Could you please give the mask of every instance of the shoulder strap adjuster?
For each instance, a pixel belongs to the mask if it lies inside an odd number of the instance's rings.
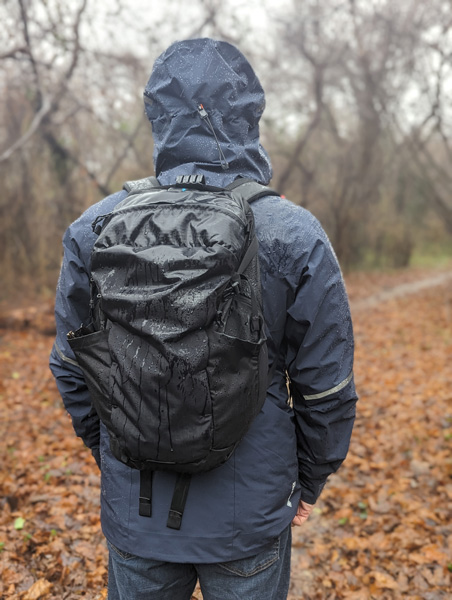
[[[278,192],[251,179],[239,177],[225,188],[246,202],[250,203],[257,199],[268,195],[279,196]]]

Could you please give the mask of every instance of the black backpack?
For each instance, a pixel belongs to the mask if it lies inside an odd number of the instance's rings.
[[[94,407],[109,434],[112,453],[120,461],[141,471],[139,512],[143,516],[151,516],[152,473],[155,469],[179,472],[167,525],[179,530],[191,474],[207,471],[225,462],[231,455],[263,405],[269,380],[266,340],[261,304],[261,288],[253,214],[249,202],[275,192],[250,180],[239,179],[225,189],[206,186],[202,175],[178,177],[176,185],[162,188],[155,177],[127,183],[128,196],[109,214],[97,218],[92,227],[98,234],[91,256],[91,303],[93,324],[68,334],[69,343],[84,373]]]

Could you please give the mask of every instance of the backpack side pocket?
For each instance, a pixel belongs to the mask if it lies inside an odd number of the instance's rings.
[[[68,337],[68,342],[76,357],[78,363],[83,372],[93,405],[102,422],[110,429],[109,425],[111,418],[111,404],[108,389],[111,360],[108,342],[108,330],[104,329],[96,332],[78,336],[76,331],[73,337]]]

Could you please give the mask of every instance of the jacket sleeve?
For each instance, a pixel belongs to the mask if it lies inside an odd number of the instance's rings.
[[[66,335],[69,331],[78,329],[81,324],[88,324],[90,318],[89,309],[90,289],[87,259],[82,254],[74,236],[74,231],[77,227],[76,223],[67,230],[63,239],[64,255],[57,288],[55,303],[55,313],[57,336],[50,357],[50,368],[55,378],[66,409],[70,415],[76,433],[95,454],[99,443],[99,419],[93,408],[83,374],[67,341]]]
[[[92,223],[98,216],[108,214],[128,193],[120,190],[88,208],[66,231],[63,238],[63,259],[55,299],[55,314],[57,334],[50,358],[50,368],[55,378],[66,409],[71,417],[75,432],[93,452],[97,462],[100,430],[100,421],[93,407],[83,374],[67,341],[67,332],[77,330],[82,324],[88,325],[90,320],[90,264],[92,248],[97,237],[92,228]]]
[[[302,490],[301,499],[309,503],[314,503],[320,494],[328,476],[337,470],[345,458],[348,451],[355,415],[356,396],[353,378],[353,357],[354,347],[352,325],[347,295],[341,272],[335,255],[325,234],[319,225],[317,231],[318,236],[301,268],[294,270],[298,272],[286,320],[287,364],[296,425],[299,471],[299,477]]]

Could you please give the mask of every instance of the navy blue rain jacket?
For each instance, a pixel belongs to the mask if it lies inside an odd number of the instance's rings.
[[[119,463],[110,453],[106,432],[93,411],[84,378],[66,341],[66,333],[88,323],[90,256],[95,237],[90,226],[97,216],[108,213],[126,194],[120,191],[93,205],[64,234],[64,257],[56,297],[57,338],[49,362],[77,434],[101,457],[101,510],[103,530],[108,540],[125,552],[171,562],[223,562],[253,555],[269,547],[293,518],[300,498],[314,504],[328,476],[338,468],[347,454],[354,418],[356,397],[353,380],[353,334],[347,297],[337,260],[322,227],[308,211],[274,195],[253,202],[262,277],[264,312],[269,340],[269,363],[276,361],[276,370],[263,408],[230,460],[219,468],[193,477],[180,532],[165,527],[175,483],[175,474],[159,472],[154,476],[152,518],[138,516],[139,472]],[[265,105],[263,90],[249,63],[234,46],[206,38],[175,43],[157,60],[145,91],[145,109],[153,129],[155,170],[161,185],[173,183],[178,174],[204,174],[209,185],[225,186],[239,176],[250,177],[266,185],[271,177],[271,164],[259,141],[259,120]],[[291,383],[292,402],[288,401],[286,373]],[[206,110],[211,124],[200,116],[199,104]]]

